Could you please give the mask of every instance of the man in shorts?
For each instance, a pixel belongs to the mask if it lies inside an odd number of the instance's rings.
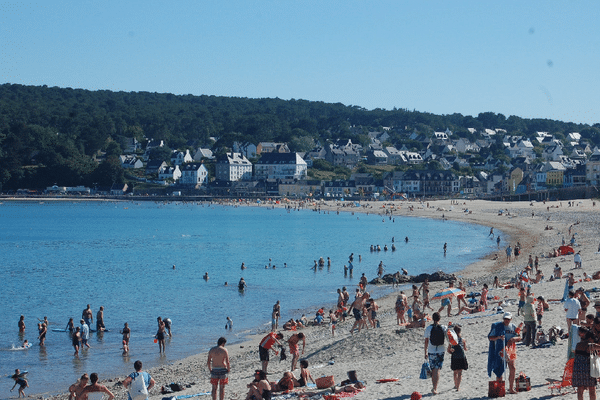
[[[82,350],[85,345],[87,348],[91,348],[88,342],[89,338],[89,334],[90,330],[84,319],[80,319],[81,329],[81,349],[82,347]]]
[[[267,368],[269,360],[269,351],[274,344],[281,345],[280,340],[283,340],[284,337],[282,333],[271,332],[265,336],[261,341],[259,345],[259,354],[262,365],[262,371],[267,372]],[[276,350],[274,354],[278,354]]]
[[[212,394],[212,400],[217,400],[217,390],[220,385],[219,396],[219,400],[224,400],[225,389],[225,385],[228,384],[228,374],[230,370],[229,356],[226,347],[225,349],[226,339],[227,338],[221,337],[218,340],[217,345],[210,350],[208,354],[207,365],[211,374]]]
[[[355,328],[358,327],[359,334],[362,326],[363,326],[364,322],[362,319],[362,312],[364,308],[366,298],[365,300],[360,293],[361,292],[357,292],[357,296],[353,303],[351,304],[350,309],[353,313],[355,318],[355,322],[351,328],[350,333],[353,334]]]

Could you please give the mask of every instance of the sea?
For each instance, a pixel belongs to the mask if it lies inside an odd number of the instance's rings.
[[[354,212],[349,208],[336,212],[277,208],[261,203],[250,206],[221,205],[213,203],[130,201],[66,201],[4,201],[0,207],[0,374],[9,377],[16,368],[28,371],[28,394],[62,393],[84,373],[98,372],[101,379],[126,375],[133,371],[133,361],[142,359],[145,368],[173,363],[190,355],[200,353],[215,345],[219,336],[225,336],[230,344],[243,341],[248,335],[268,331],[272,307],[278,299],[281,303],[282,322],[305,314],[312,320],[316,309],[333,305],[337,298],[336,289],[345,286],[353,293],[363,272],[371,280],[376,274],[378,264],[382,261],[388,274],[404,268],[412,275],[440,270],[450,273],[459,271],[494,250],[497,244],[488,237],[489,227],[422,218],[382,216],[379,203],[372,203],[369,214]],[[78,323],[87,304],[91,305],[95,317],[100,306],[104,306],[104,320],[108,332],[91,334],[90,347],[74,357],[69,333],[51,331],[64,328],[71,317]],[[154,340],[158,316],[171,319],[173,337],[166,340],[166,352],[161,356]],[[119,332],[126,321],[131,329],[130,354],[122,357],[122,337]],[[39,346],[37,325],[46,316],[50,324],[45,346]],[[368,288],[376,298],[398,289],[384,285]],[[353,252],[354,276],[344,276],[344,266]],[[0,379],[0,397],[7,395],[13,380]],[[314,262],[322,257],[331,260],[331,267],[313,269]],[[26,330],[24,336],[19,334],[17,325],[20,315],[25,315]],[[370,245],[388,246],[389,251],[371,252]],[[240,293],[237,284],[242,276],[247,283],[247,289]],[[225,330],[227,315],[233,320],[233,330]],[[28,349],[21,349],[25,339],[34,344]],[[445,241],[448,245],[447,255],[442,251]]]

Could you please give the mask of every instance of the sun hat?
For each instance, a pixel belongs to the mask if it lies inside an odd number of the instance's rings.
[[[505,312],[503,318],[503,319],[507,319],[512,320],[512,314],[509,312]]]

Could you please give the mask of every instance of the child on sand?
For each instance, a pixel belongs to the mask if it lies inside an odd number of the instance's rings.
[[[468,369],[468,363],[464,352],[467,351],[466,342],[461,336],[461,328],[458,326],[454,326],[453,328],[455,332],[458,339],[457,345],[450,344],[448,347],[448,351],[451,355],[451,369],[453,370],[454,376],[455,389],[459,392],[462,376],[462,371]]]
[[[335,314],[334,315],[333,310],[329,310],[329,317],[331,326],[332,336],[335,336],[335,329],[337,322],[337,318]]]

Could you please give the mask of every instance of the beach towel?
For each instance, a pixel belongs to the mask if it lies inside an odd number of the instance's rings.
[[[501,340],[498,340],[489,342],[488,360],[488,365],[487,369],[489,378],[492,374],[492,371],[497,377],[501,377],[503,375],[505,368],[505,364],[503,359],[500,354],[503,350],[504,346],[504,342]],[[501,336],[505,335],[505,328],[503,322],[498,322],[492,324],[490,332],[487,337]]]

